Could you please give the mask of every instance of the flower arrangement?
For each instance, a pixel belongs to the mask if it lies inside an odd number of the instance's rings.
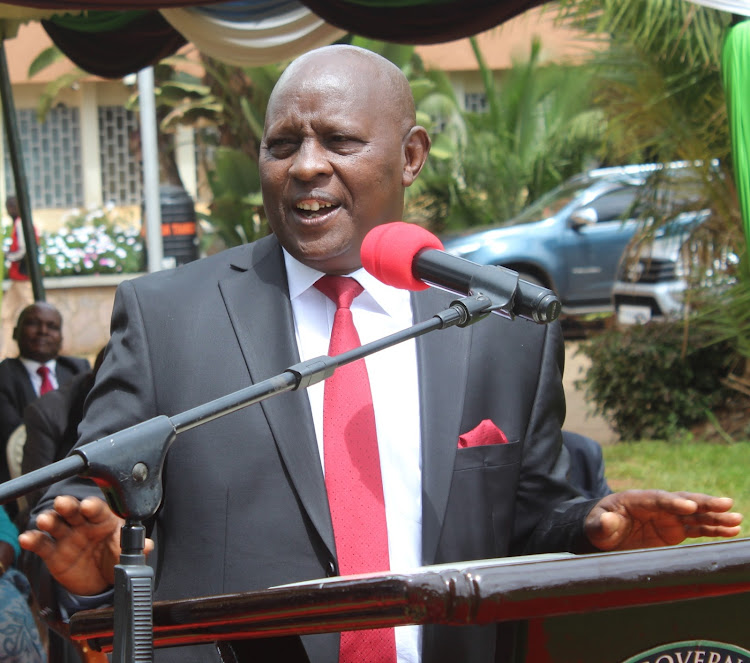
[[[38,247],[39,262],[43,277],[82,275],[133,273],[143,270],[143,244],[139,230],[126,223],[116,215],[113,205],[88,211],[75,209],[65,215],[61,229],[55,232],[41,232]],[[10,245],[10,230],[7,229],[3,245],[6,256]],[[6,262],[6,274],[9,267]]]

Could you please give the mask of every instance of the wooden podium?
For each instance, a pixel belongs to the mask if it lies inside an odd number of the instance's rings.
[[[750,538],[727,541],[582,556],[566,554],[542,555],[422,567],[411,572],[325,579],[246,593],[155,603],[153,612],[155,648],[201,643],[306,634],[408,624],[466,625],[513,621],[525,622],[525,643],[516,659],[533,663],[617,663],[642,661],[652,663],[749,663],[750,629],[746,611],[750,606]],[[68,636],[88,652],[112,651],[113,608],[77,613],[70,622]]]

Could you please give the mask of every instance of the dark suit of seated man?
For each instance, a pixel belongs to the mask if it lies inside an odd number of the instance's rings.
[[[19,348],[19,357],[7,358],[0,363],[0,446],[0,481],[6,481],[10,478],[5,449],[9,436],[23,421],[24,409],[43,392],[57,388],[71,380],[76,375],[91,369],[87,359],[59,355],[63,340],[62,329],[62,316],[54,306],[45,302],[37,302],[22,310],[13,334]],[[49,369],[48,380],[44,379],[38,372],[43,366]]]
[[[567,475],[569,482],[575,486],[583,496],[589,499],[603,497],[613,492],[609,485],[605,476],[605,465],[601,447],[597,441],[583,435],[564,430],[562,434],[563,443],[570,456],[570,467]]]

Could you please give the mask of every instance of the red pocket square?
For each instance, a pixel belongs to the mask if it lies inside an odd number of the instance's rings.
[[[472,430],[459,436],[458,445],[459,448],[468,448],[470,447],[509,443],[506,436],[490,419],[485,419],[476,427]]]

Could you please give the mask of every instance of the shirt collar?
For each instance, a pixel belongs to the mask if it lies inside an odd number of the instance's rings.
[[[410,296],[409,291],[395,288],[382,283],[363,268],[360,268],[348,275],[358,281],[372,301],[386,313],[394,317],[401,314],[405,306],[410,306]],[[290,298],[294,300],[313,286],[316,281],[325,274],[299,262],[283,248]]]
[[[50,370],[50,371],[54,373],[56,368],[56,359],[49,360],[48,362],[42,363],[32,359],[24,357],[19,356],[20,361],[22,362],[29,372],[34,373],[43,365],[47,366]]]

